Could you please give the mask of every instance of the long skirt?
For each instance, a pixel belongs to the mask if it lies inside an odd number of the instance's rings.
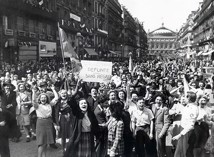
[[[77,148],[75,157],[93,157],[93,152],[94,148],[93,150],[94,146],[93,143],[94,143],[90,132],[82,132],[81,135],[79,143]]]
[[[53,123],[51,118],[43,119],[39,119],[38,117],[37,121],[36,130],[37,144],[38,146],[46,144],[52,144],[54,143],[53,128]]]
[[[65,148],[66,140],[67,139],[71,138],[70,137],[71,131],[70,133],[71,127],[70,117],[69,119],[64,116],[66,115],[61,115],[60,120],[60,130],[59,137],[63,138],[62,139],[62,144],[64,149]]]

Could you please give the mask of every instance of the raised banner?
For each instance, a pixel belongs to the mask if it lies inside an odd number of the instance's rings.
[[[79,75],[82,80],[86,82],[110,82],[112,75],[112,62],[94,61],[90,61],[82,60],[81,62],[82,66],[82,70],[80,71],[80,75]]]

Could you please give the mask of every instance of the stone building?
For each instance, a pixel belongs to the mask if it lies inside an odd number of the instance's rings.
[[[7,0],[5,1],[1,0],[0,3],[0,62],[14,63],[18,60],[22,61],[33,60],[39,60],[40,56],[39,52],[52,56],[56,55],[56,34],[57,24],[56,26],[57,21],[56,17],[55,0],[51,1],[43,0],[40,1],[36,0]]]
[[[155,57],[162,55],[160,56],[173,57],[175,55],[176,51],[176,40],[177,36],[176,32],[173,31],[165,27],[163,23],[162,26],[159,28],[151,32],[149,32],[147,37],[148,39],[148,46],[149,44],[148,51],[148,55],[155,56],[157,56]]]

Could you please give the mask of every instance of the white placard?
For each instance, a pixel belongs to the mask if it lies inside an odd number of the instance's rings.
[[[79,75],[82,80],[86,82],[110,82],[112,75],[112,62],[94,61],[90,61],[82,60],[81,62],[82,66],[82,70],[80,71],[80,75]]]

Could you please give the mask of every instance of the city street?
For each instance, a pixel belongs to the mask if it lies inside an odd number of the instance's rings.
[[[0,0],[0,140],[0,157],[7,157],[7,153],[12,157],[100,157],[178,157],[214,157],[214,0],[157,0],[150,1],[142,0]],[[29,141],[31,134],[38,139]],[[21,130],[23,136],[16,142]],[[10,136],[9,144],[6,138]],[[56,141],[56,145],[51,145]]]
[[[17,143],[11,142],[10,143],[10,147],[11,157],[37,157],[37,148],[36,141],[26,142],[24,136],[22,136],[20,140],[21,141]],[[62,150],[60,145],[58,144],[57,143],[58,149],[56,149],[48,148],[48,150],[47,157],[62,157]]]
[[[11,157],[37,157],[37,150],[36,141],[27,142],[26,143],[24,138],[22,135],[21,140],[19,143],[10,142],[10,145]],[[62,149],[59,143],[59,142],[57,143],[58,149],[56,149],[48,148],[48,152],[47,157],[62,157]],[[170,140],[171,142],[171,137],[172,136],[168,135],[166,140],[167,150],[167,157],[173,157],[173,155],[171,149],[171,145]],[[214,154],[208,154],[204,153],[203,156],[195,156],[198,157],[214,157]]]

